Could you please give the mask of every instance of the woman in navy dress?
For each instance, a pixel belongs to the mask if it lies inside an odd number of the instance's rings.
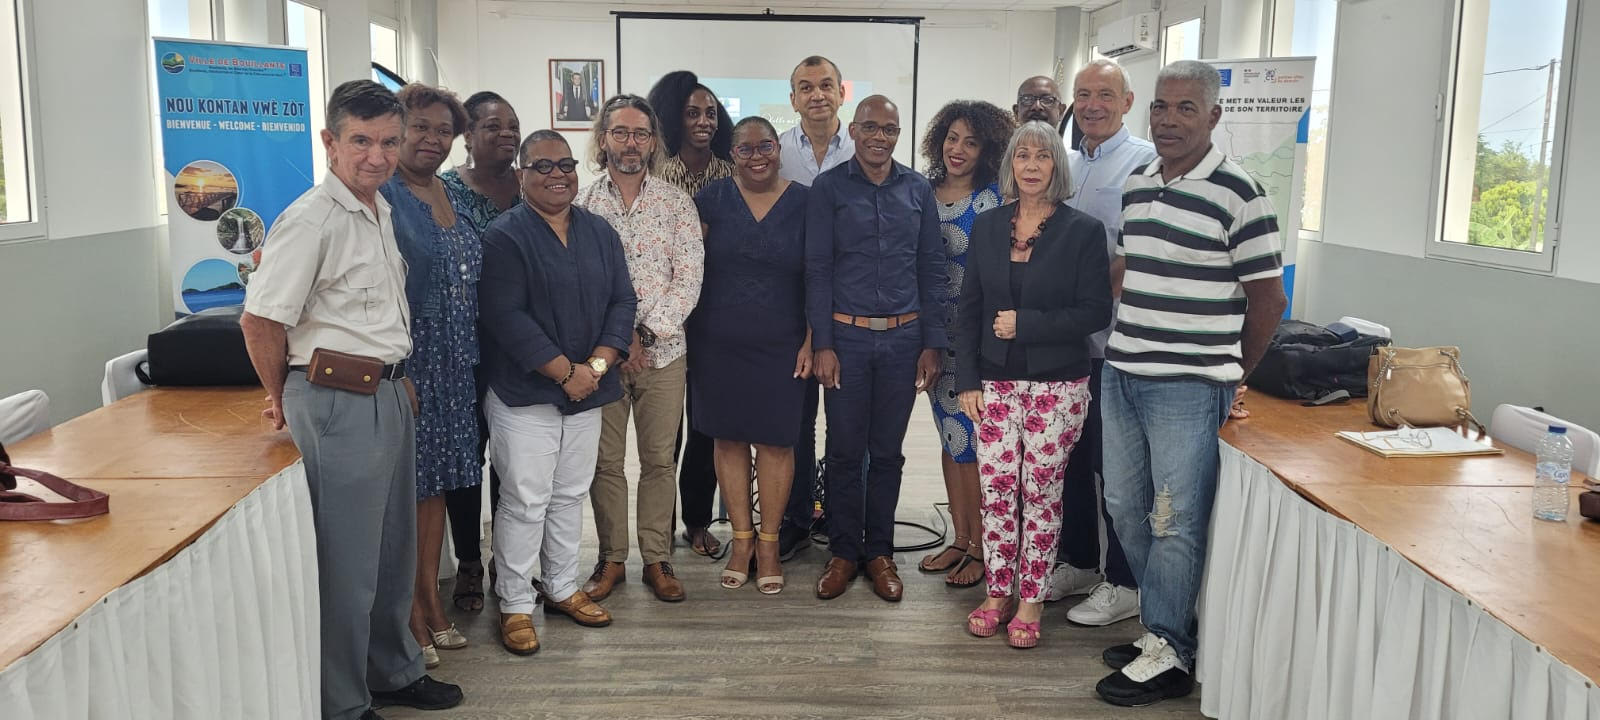
[[[692,425],[714,439],[716,475],[734,532],[721,585],[732,590],[745,585],[753,559],[757,574],[756,585],[765,595],[780,592],[784,584],[778,553],[778,533],[793,478],[793,447],[799,438],[805,380],[811,375],[809,331],[804,316],[804,248],[806,187],[780,178],[779,142],[774,127],[762,117],[748,117],[734,128],[735,176],[711,183],[695,198],[705,231],[705,271],[700,301],[687,326],[692,402]],[[760,497],[762,526],[759,536],[753,529],[750,486],[752,448]]]
[[[411,312],[413,348],[406,373],[414,381],[420,408],[416,425],[417,557],[411,627],[429,668],[439,664],[438,649],[464,648],[468,641],[446,617],[436,586],[446,517],[445,492],[481,485],[476,391],[472,373],[478,362],[477,285],[482,266],[482,248],[477,230],[454,205],[436,172],[467,125],[467,114],[454,95],[445,90],[414,83],[403,88],[398,96],[405,109],[405,126],[397,171],[379,190],[392,208],[396,243],[408,266],[406,289]]]
[[[922,150],[939,205],[942,238],[947,258],[946,301],[943,308],[947,328],[954,328],[955,310],[964,274],[969,238],[977,215],[1001,204],[997,179],[1004,150],[1016,124],[1008,112],[982,101],[955,101],[944,106],[931,122]],[[947,572],[946,583],[959,587],[972,587],[984,578],[979,482],[973,424],[960,410],[955,389],[955,360],[953,351],[947,351],[943,369],[929,398],[942,446],[942,468],[955,538],[951,545],[922,559],[918,569],[924,572]]]

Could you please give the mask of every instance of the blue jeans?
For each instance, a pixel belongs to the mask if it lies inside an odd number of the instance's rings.
[[[1219,467],[1219,443],[1217,432],[1228,417],[1235,386],[1194,379],[1152,379],[1123,373],[1107,363],[1102,379],[1103,471],[1106,502],[1131,569],[1139,584],[1142,622],[1150,632],[1168,641],[1191,672],[1197,645],[1196,603],[1201,583]]]
[[[840,388],[826,390],[826,505],[831,555],[857,563],[893,554],[894,519],[899,496],[904,458],[901,450],[916,396],[916,364],[922,349],[921,332],[916,322],[881,332],[836,323],[834,349],[840,364]],[[867,462],[867,472],[861,471],[864,458]]]

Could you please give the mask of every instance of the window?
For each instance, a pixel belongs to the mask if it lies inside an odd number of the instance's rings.
[[[1440,228],[1429,248],[1429,255],[1539,272],[1552,272],[1560,205],[1560,154],[1566,126],[1565,109],[1577,0],[1496,0],[1461,0],[1457,7],[1455,48],[1443,123],[1444,136]]]
[[[326,152],[321,139],[321,131],[324,127],[326,99],[327,95],[324,56],[323,12],[319,8],[293,0],[288,0],[286,4],[286,39],[289,46],[307,49],[307,75],[310,103],[310,126],[312,138],[312,169],[317,172],[326,167]]]
[[[392,75],[400,75],[401,68],[399,63],[400,53],[398,31],[392,27],[378,22],[369,23],[370,33],[371,61],[385,69],[390,70]],[[382,82],[384,78],[375,70],[373,79]]]
[[[1319,239],[1322,226],[1331,88],[1333,78],[1337,0],[1278,0],[1274,10],[1272,47],[1274,56],[1312,56],[1316,57],[1306,129],[1306,144],[1307,148],[1300,225],[1302,238]]]
[[[25,46],[24,21],[16,0],[0,0],[0,224],[0,240],[36,238],[43,234],[43,228],[34,223],[36,219],[35,176],[32,165],[30,98],[31,79],[23,62]]]
[[[1162,36],[1162,65],[1181,60],[1199,60],[1201,52],[1201,19],[1198,17],[1164,26]]]
[[[210,40],[214,38],[211,0],[148,0],[147,13],[151,38],[161,37],[197,40]],[[162,142],[162,124],[160,120],[159,94],[156,89],[156,78],[152,75],[150,84],[152,103],[152,146],[156,151],[154,174],[158,190],[155,194],[158,216],[165,217],[168,213],[168,193],[163,189],[172,187],[172,181],[166,177],[165,159]],[[154,63],[153,42],[150,48],[152,55],[149,62]]]

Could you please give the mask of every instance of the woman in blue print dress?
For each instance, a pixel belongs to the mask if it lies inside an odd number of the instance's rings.
[[[482,250],[477,230],[452,203],[441,179],[434,175],[467,125],[467,114],[453,93],[413,82],[397,94],[406,111],[397,172],[380,190],[391,207],[396,243],[407,264],[406,294],[410,309],[413,346],[406,373],[415,385],[419,408],[416,424],[417,560],[410,626],[429,668],[439,664],[438,650],[465,647],[467,640],[446,617],[436,586],[445,524],[445,492],[481,485],[477,400],[473,372],[478,360],[476,284],[482,268]]]
[[[965,264],[968,240],[976,215],[1002,204],[997,182],[1000,163],[1015,123],[1011,115],[997,106],[981,101],[955,101],[944,106],[934,118],[921,148],[938,201],[943,243],[947,256],[945,323],[952,331]],[[961,412],[955,390],[955,359],[952,351],[947,351],[943,368],[929,399],[942,446],[942,467],[955,541],[941,551],[924,557],[918,565],[921,572],[947,572],[946,583],[956,587],[972,587],[984,578],[979,481],[972,422]]]

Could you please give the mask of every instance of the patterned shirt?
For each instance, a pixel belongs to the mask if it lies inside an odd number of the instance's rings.
[[[704,170],[698,173],[691,172],[678,156],[672,156],[660,167],[655,170],[655,175],[686,192],[691,199],[699,194],[702,189],[712,181],[733,176],[734,168],[732,162],[713,156]]]
[[[1123,193],[1123,233],[1116,252],[1126,263],[1121,301],[1106,353],[1106,361],[1124,373],[1148,377],[1194,378],[1230,384],[1242,380],[1241,335],[1247,304],[1243,283],[1282,276],[1281,243],[1274,207],[1259,184],[1214,147],[1194,169],[1168,183],[1162,178],[1159,158],[1132,173]]]
[[[608,221],[621,237],[632,282],[638,299],[636,324],[645,326],[658,338],[653,346],[642,351],[651,368],[662,368],[686,354],[683,325],[698,301],[703,275],[704,252],[698,212],[690,197],[671,183],[647,175],[631,208],[624,208],[621,193],[608,172],[580,191],[574,203]]]

